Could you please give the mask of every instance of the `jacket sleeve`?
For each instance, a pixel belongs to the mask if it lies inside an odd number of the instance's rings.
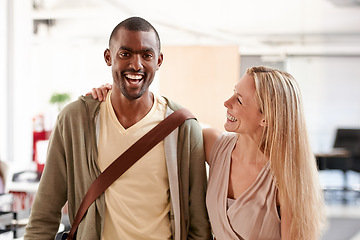
[[[67,199],[66,180],[65,154],[64,145],[61,133],[61,125],[58,120],[52,132],[49,142],[46,164],[41,178],[34,202],[32,206],[30,218],[26,227],[26,231],[24,237],[25,240],[45,240],[54,239],[55,236],[58,230],[61,218],[61,211]]]
[[[205,163],[205,157],[202,134],[202,130],[198,122],[194,120],[189,120],[192,121],[191,130],[189,134],[190,149],[189,174],[189,226],[188,239],[200,240],[205,240],[212,239],[210,225],[206,208],[206,202],[205,202],[207,183],[207,177]]]

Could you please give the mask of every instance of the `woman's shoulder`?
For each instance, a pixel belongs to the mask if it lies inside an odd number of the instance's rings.
[[[210,156],[213,150],[214,146],[221,142],[225,141],[226,142],[230,142],[232,138],[237,138],[237,134],[233,133],[225,132],[223,132],[217,129],[211,128],[204,128],[203,131],[204,142],[206,157],[208,164],[209,162]]]
[[[217,129],[211,128],[203,128],[203,133],[204,141],[208,143],[211,147],[211,149],[215,142],[220,141],[230,141],[238,138],[238,135],[235,133],[225,132],[227,131],[221,131]]]
[[[217,137],[221,135],[223,133],[219,130],[214,128],[203,128],[203,132],[204,140],[210,142],[214,142],[217,138]]]

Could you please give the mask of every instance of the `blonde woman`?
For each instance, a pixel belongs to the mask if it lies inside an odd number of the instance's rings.
[[[315,159],[309,144],[299,87],[294,78],[290,74],[271,68],[261,66],[249,68],[246,73],[235,86],[234,93],[224,104],[227,109],[227,120],[224,126],[227,132],[223,133],[215,129],[207,128],[203,130],[205,144],[206,158],[210,168],[206,202],[209,216],[214,236],[217,240],[240,239],[251,240],[257,239],[268,240],[314,240],[319,238],[325,223],[324,204]],[[103,86],[92,91],[93,96],[102,99],[110,85]]]
[[[206,157],[210,167],[210,172],[207,195],[207,207],[214,235],[218,239],[285,239],[294,240],[301,239],[306,240],[319,238],[325,217],[323,201],[315,159],[310,147],[306,129],[299,88],[295,80],[290,74],[266,67],[253,67],[248,70],[235,87],[234,94],[224,103],[227,110],[227,120],[225,124],[225,129],[233,134],[221,134],[213,129],[203,129],[205,143]]]

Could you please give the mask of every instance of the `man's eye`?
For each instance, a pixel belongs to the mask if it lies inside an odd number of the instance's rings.
[[[241,103],[240,99],[237,98],[237,100],[242,106],[242,101]]]
[[[122,53],[119,53],[120,57],[125,58],[125,57],[129,57],[129,53],[124,52],[120,52]]]
[[[146,59],[149,59],[153,57],[153,54],[151,53],[147,53],[142,56]]]

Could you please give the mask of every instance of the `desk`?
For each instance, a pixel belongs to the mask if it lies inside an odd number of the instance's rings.
[[[26,218],[21,221],[19,221],[20,224],[24,226],[23,230],[24,231],[19,233],[19,236],[15,236],[14,240],[23,240],[23,236],[25,229],[25,225],[27,224],[30,211],[32,205],[39,185],[39,181],[34,181],[34,179],[31,179],[31,181],[22,180],[9,182],[9,192],[13,194],[13,211],[24,211],[28,210],[28,214]],[[60,223],[59,227],[58,232],[62,232],[66,229],[64,223]],[[64,215],[65,211],[63,211]],[[1,236],[0,239],[2,239]]]
[[[345,171],[349,169],[350,160],[351,155],[349,151],[347,149],[341,148],[335,148],[327,152],[324,152],[316,153],[315,156],[318,162],[318,164],[319,170],[323,170],[327,169],[327,160],[331,158],[336,159],[334,158],[338,158],[340,162],[341,161],[345,161],[345,169],[341,169],[341,170]],[[325,161],[320,161],[321,159],[321,158]]]
[[[21,179],[17,179],[19,180],[15,182],[13,177],[8,183],[8,191],[12,194],[13,198],[12,203],[12,212],[14,212],[14,216],[12,232],[13,232],[14,239],[22,239],[25,232],[25,227],[28,221],[28,218],[30,214],[30,210],[32,205],[39,185],[39,181],[29,181]]]
[[[350,153],[347,149],[341,148],[334,148],[327,152],[322,152],[315,154],[316,156],[321,157],[350,157]]]
[[[14,192],[19,192],[36,193],[39,185],[39,182],[13,182],[13,181],[9,183],[9,191]]]
[[[340,190],[341,192],[343,203],[348,202],[348,198],[346,196],[348,192],[354,190],[354,189],[348,186],[347,171],[351,170],[353,163],[353,159],[351,154],[348,150],[341,148],[335,148],[330,151],[320,153],[316,153],[315,156],[316,157],[319,170],[323,170],[336,169],[343,171],[343,185],[340,189],[339,186],[335,186],[327,185],[323,186],[325,191],[333,191]]]
[[[20,211],[30,209],[34,200],[39,184],[38,180],[33,182],[29,181],[10,181],[9,184],[8,188],[9,192],[13,194],[13,211]]]

